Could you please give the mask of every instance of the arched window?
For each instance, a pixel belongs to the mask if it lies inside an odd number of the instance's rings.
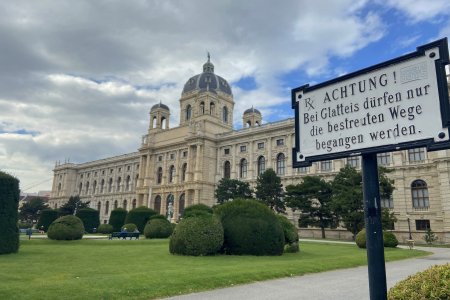
[[[231,165],[229,161],[225,161],[224,166],[224,178],[230,179],[231,171]]]
[[[190,120],[192,115],[192,109],[191,105],[187,105],[186,109],[186,113],[185,117],[186,121]]]
[[[181,180],[183,183],[186,179],[187,165],[187,163],[184,163],[182,167],[182,173]]]
[[[247,176],[247,160],[245,159],[241,159],[240,164],[240,178],[246,178]]]
[[[245,128],[246,127],[247,128],[251,127],[251,121],[247,121],[246,124]]]
[[[120,192],[121,184],[121,177],[118,177],[117,181],[117,185],[116,190],[118,192]]]
[[[179,215],[181,218],[184,214],[185,202],[185,195],[183,192],[180,196],[179,201]]]
[[[171,165],[169,168],[169,183],[173,183],[175,175],[175,166]]]
[[[105,208],[105,215],[108,215],[109,211],[109,201],[106,201]]]
[[[111,178],[109,179],[108,188],[108,192],[112,192],[112,187],[113,179]]]
[[[79,189],[78,194],[81,195],[82,189],[82,183],[79,184]]]
[[[105,180],[103,179],[101,180],[100,189],[100,193],[103,193],[105,182]]]
[[[163,174],[162,167],[159,167],[157,171],[157,184],[161,184],[162,182],[162,178]]]
[[[89,192],[89,182],[86,182],[85,193],[87,196]]]
[[[132,209],[135,209],[136,207],[136,203],[137,205],[136,199],[133,199],[132,202]]]
[[[205,103],[202,101],[199,106],[199,110],[201,115],[203,115],[205,112]]]
[[[285,155],[283,153],[279,153],[277,156],[276,161],[276,166],[277,172],[276,170],[277,175],[284,175],[285,173]]]
[[[258,159],[257,164],[257,169],[258,175],[260,175],[265,172],[265,158],[264,156],[260,156]]]
[[[118,202],[116,199],[114,202],[114,209],[117,209],[118,207]]]
[[[415,180],[411,185],[411,189],[413,205],[414,208],[428,208],[429,206],[429,198],[427,185],[425,181],[421,180]]]
[[[100,213],[101,209],[101,204],[100,200],[97,204],[97,209]]]
[[[122,205],[123,209],[127,210],[127,201],[125,198],[123,201],[123,207]]]
[[[95,180],[94,179],[93,185],[93,189],[92,193],[95,194],[96,192],[97,185],[97,181]]]
[[[215,104],[216,103],[212,102],[210,104],[210,115],[214,115],[215,113]]]
[[[126,191],[129,191],[130,190],[130,186],[131,178],[129,174],[126,179]]]
[[[135,181],[134,185],[135,185],[136,188],[138,182],[139,176],[139,174],[136,174]]]
[[[167,121],[165,117],[162,117],[161,120],[161,127],[162,129],[166,129],[167,125]]]
[[[161,196],[159,195],[158,194],[155,198],[154,209],[157,213],[161,213]]]
[[[152,128],[156,128],[157,126],[157,117],[155,117],[157,116],[153,117],[152,124]]]
[[[59,196],[61,192],[61,183],[59,183],[58,186],[58,192],[57,190],[58,196]]]
[[[228,108],[225,106],[224,105],[222,112],[223,121],[224,123],[228,123]]]

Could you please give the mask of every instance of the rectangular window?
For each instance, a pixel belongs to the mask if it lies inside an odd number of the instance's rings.
[[[411,162],[417,162],[424,161],[426,157],[425,156],[425,148],[414,148],[416,149],[412,149],[408,150],[408,155],[410,163]]]
[[[187,151],[183,151],[183,155],[182,153],[184,159],[185,158],[188,156],[188,152]]]
[[[284,139],[277,139],[276,141],[276,145],[279,146],[285,145],[284,144]]]
[[[247,146],[244,145],[240,146],[240,152],[246,152],[246,147]]]
[[[162,155],[158,156],[158,161],[160,161],[161,162],[163,157],[161,156]]]
[[[359,157],[355,156],[356,157],[351,157],[347,158],[347,164],[355,168],[358,168],[360,164],[360,162]]]
[[[384,208],[392,209],[394,208],[394,204],[392,196],[390,198],[386,199],[381,198],[380,200],[381,202],[381,207]]]
[[[170,159],[173,160],[175,159],[175,154],[171,153],[170,155]]]
[[[131,167],[129,166],[127,166],[127,171],[130,171]]]
[[[228,148],[224,149],[224,153],[225,155],[229,155],[230,154],[230,150],[231,149]]]
[[[416,226],[416,230],[420,230],[425,231],[430,228],[430,221],[428,220],[415,220]]]
[[[329,159],[329,161],[324,161],[320,162],[320,170],[323,171],[331,171],[332,169],[332,163]]]
[[[118,172],[121,172],[121,168],[120,169],[119,167]]]
[[[381,153],[377,154],[377,161],[378,165],[380,165],[385,166],[390,165],[391,160],[390,155],[390,153]]]
[[[103,169],[102,174],[103,175],[105,175],[105,171]]]
[[[113,173],[113,169],[110,169],[110,174],[112,174]]]
[[[264,149],[264,142],[261,142],[257,144],[257,148],[260,149]]]
[[[96,177],[97,176],[97,172],[94,172],[94,176]]]
[[[301,167],[297,169],[299,171],[297,172],[303,174],[307,173],[308,169],[308,167]]]

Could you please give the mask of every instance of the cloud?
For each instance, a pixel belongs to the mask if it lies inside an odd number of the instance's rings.
[[[450,2],[446,0],[388,0],[383,2],[390,6],[391,6],[407,15],[412,22],[431,21],[439,17],[446,16],[450,15]]]

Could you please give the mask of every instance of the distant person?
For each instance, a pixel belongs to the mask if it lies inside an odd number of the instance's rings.
[[[26,235],[29,237],[29,241],[31,239],[32,231],[31,227],[30,229],[29,227],[26,231]]]

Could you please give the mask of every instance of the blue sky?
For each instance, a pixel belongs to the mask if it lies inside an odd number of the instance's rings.
[[[253,106],[262,112],[264,122],[270,122],[294,116],[290,103],[290,89],[307,83],[314,84],[414,51],[416,47],[450,35],[450,0],[390,0],[286,1],[280,2],[248,0],[242,3],[235,1],[178,0],[130,1],[18,1],[0,3],[0,131],[0,169],[13,174],[21,180],[21,188],[27,192],[51,189],[54,161],[84,162],[136,151],[148,125],[148,112],[151,106],[161,101],[171,108],[171,127],[179,123],[179,99],[184,83],[192,76],[201,72],[208,50],[217,74],[231,82],[235,103],[234,117],[235,128],[239,130],[243,111]]]

